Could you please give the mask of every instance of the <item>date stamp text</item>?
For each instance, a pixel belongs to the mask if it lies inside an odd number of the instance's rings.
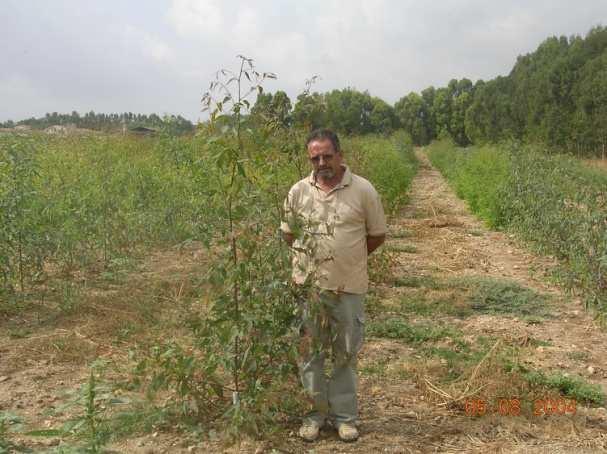
[[[482,399],[466,399],[464,408],[466,416],[483,416],[488,415],[511,416],[517,416],[521,415],[521,409],[526,403],[515,397],[509,398],[501,398],[490,401]],[[530,404],[533,416],[542,416],[573,415],[576,413],[577,405],[576,399],[556,398],[547,398],[545,399],[536,399],[529,403]]]

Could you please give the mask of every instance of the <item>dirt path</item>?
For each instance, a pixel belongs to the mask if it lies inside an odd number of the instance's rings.
[[[575,415],[570,408],[560,407],[564,414],[534,415],[540,401],[550,398],[570,403],[548,386],[531,387],[523,374],[534,371],[565,381],[570,377],[582,377],[586,382],[607,388],[607,336],[584,310],[581,303],[549,283],[547,275],[555,263],[529,253],[506,234],[489,231],[473,217],[420,150],[421,165],[410,192],[410,202],[390,226],[391,234],[382,256],[376,259],[375,274],[383,272],[383,282],[376,285],[367,300],[367,339],[360,358],[360,440],[351,444],[341,444],[333,430],[324,430],[318,443],[305,444],[296,437],[296,420],[264,442],[248,442],[239,447],[242,452],[324,453],[491,452],[601,452],[607,448],[607,411],[600,406],[577,402]],[[44,428],[57,425],[44,409],[59,404],[58,387],[76,388],[89,374],[85,361],[74,365],[66,355],[74,348],[91,350],[91,355],[113,355],[121,346],[97,344],[94,317],[100,315],[32,335],[12,329],[11,335],[0,333],[0,410],[16,411]],[[201,442],[178,433],[159,432],[120,441],[112,446],[114,452],[153,453],[222,452],[220,443]],[[165,271],[168,261],[185,268],[172,270],[170,280],[147,289],[140,299],[146,303],[182,294],[187,259],[196,262],[195,252],[189,251],[190,259],[183,255],[158,259]],[[41,450],[58,444],[58,439],[33,443],[23,438],[23,443]],[[473,415],[479,403],[484,402],[487,408],[485,415]],[[520,416],[512,415],[517,398],[521,408]],[[118,313],[115,324],[124,323],[124,315]],[[507,403],[504,414],[498,406],[499,401]],[[60,347],[63,360],[55,359]],[[140,274],[160,281],[160,276]],[[137,325],[135,318],[124,329]]]
[[[515,359],[531,370],[543,370],[547,375],[580,376],[607,389],[607,336],[584,310],[582,304],[548,283],[547,274],[554,264],[548,259],[536,257],[520,247],[506,234],[487,230],[455,195],[437,170],[431,167],[424,153],[419,151],[420,170],[411,187],[409,203],[390,227],[393,234],[387,245],[394,260],[395,284],[381,285],[367,303],[372,325],[382,328],[382,320],[402,320],[412,327],[446,327],[460,332],[429,345],[405,330],[403,337],[393,330],[388,338],[373,335],[377,330],[372,326],[360,361],[361,438],[356,444],[344,445],[337,440],[334,431],[323,432],[323,440],[312,446],[295,441],[279,447],[291,452],[304,452],[313,448],[315,453],[344,452],[539,452],[601,452],[607,448],[607,412],[601,407],[590,408],[578,401],[575,413],[534,415],[534,411],[544,410],[539,401],[549,398],[559,399],[558,393],[540,387],[531,394],[524,382],[499,371],[507,358]],[[476,284],[490,292],[493,284],[498,286],[505,281],[517,283],[521,304],[516,300],[510,313],[480,313],[468,302]],[[474,417],[466,414],[465,399],[458,404],[442,405],[450,400],[430,389],[427,380],[438,389],[457,399],[476,368],[476,374],[471,382],[484,389],[467,400],[471,406],[480,399],[487,403],[487,415]],[[451,361],[448,350],[458,353],[457,339],[475,348],[483,340],[496,348],[486,356],[487,347],[468,364],[465,357]],[[522,408],[521,416],[513,416],[508,408],[500,415],[496,400],[519,398]],[[535,306],[529,306],[530,314],[525,313],[525,295],[541,294],[550,312],[534,311]],[[447,368],[459,366],[463,378],[451,383],[443,378],[449,375]],[[432,351],[447,353],[438,358]],[[467,350],[459,345],[460,354]]]

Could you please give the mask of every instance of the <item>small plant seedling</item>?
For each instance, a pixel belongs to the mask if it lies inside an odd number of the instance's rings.
[[[391,246],[390,245],[390,250],[394,252],[401,253],[417,253],[418,251],[417,247],[415,245],[409,244],[395,244]]]

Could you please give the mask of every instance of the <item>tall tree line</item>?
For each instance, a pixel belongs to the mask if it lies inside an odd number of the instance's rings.
[[[371,96],[367,91],[361,92],[351,88],[347,88],[340,90],[335,90],[322,94],[316,92],[299,94],[294,106],[285,91],[278,91],[274,93],[263,93],[259,95],[251,111],[252,121],[260,120],[265,124],[269,122],[277,125],[288,126],[292,125],[309,129],[313,129],[322,126],[331,128],[346,134],[355,134],[378,133],[388,134],[398,127],[398,122],[395,116],[393,107],[379,98]]]
[[[535,52],[519,57],[508,77],[499,77],[485,83],[478,82],[473,102],[466,116],[466,132],[473,142],[497,141],[511,136],[528,141],[544,143],[558,150],[568,150],[580,155],[589,155],[598,152],[605,155],[607,146],[607,27],[595,27],[584,37],[552,37],[544,41]]]
[[[493,142],[511,138],[544,144],[557,151],[571,151],[579,155],[607,155],[607,27],[594,27],[583,37],[552,37],[545,40],[534,52],[519,57],[509,75],[486,81],[479,80],[474,85],[467,79],[451,80],[446,88],[429,87],[420,94],[412,93],[400,99],[394,107],[401,126],[409,132],[417,144],[424,144],[443,134],[449,135],[458,144]]]
[[[509,138],[542,143],[557,151],[571,151],[584,156],[607,154],[607,27],[595,27],[584,37],[552,37],[547,39],[533,52],[518,58],[510,74],[487,81],[480,80],[474,83],[468,79],[451,80],[446,87],[435,88],[431,86],[418,93],[412,92],[401,98],[392,106],[368,93],[349,88],[323,93],[307,93],[299,95],[293,107],[286,93],[262,94],[253,109],[252,114],[278,118],[281,124],[292,124],[309,128],[325,125],[346,133],[387,133],[398,128],[406,130],[417,145],[426,144],[439,137],[450,137],[458,144],[463,146],[473,143],[495,142]]]

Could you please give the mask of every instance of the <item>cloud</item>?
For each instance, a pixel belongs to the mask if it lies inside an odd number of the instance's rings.
[[[246,39],[256,41],[261,39],[262,30],[260,26],[261,19],[258,11],[249,6],[245,6],[238,11],[233,29],[233,33],[230,33],[231,36],[238,37],[246,37]]]
[[[189,36],[201,34],[207,34],[211,35],[219,32],[222,30],[224,22],[221,5],[222,1],[206,0],[173,0],[169,8],[168,15],[170,21],[175,27],[179,34],[183,36]]]
[[[138,47],[142,55],[151,59],[159,63],[166,63],[174,57],[173,51],[169,45],[158,37],[130,25],[125,26],[125,42],[127,46],[131,46],[134,44]]]
[[[3,117],[6,119],[12,118],[17,119],[28,118],[34,115],[40,115],[44,113],[42,109],[32,109],[33,106],[40,105],[52,108],[55,100],[46,93],[41,93],[33,81],[17,74],[8,74],[0,79],[0,99],[3,101],[0,104],[0,121]]]
[[[443,0],[436,2],[409,0],[309,0],[302,1],[262,0],[247,2],[237,0],[151,0],[143,9],[138,3],[109,0],[93,2],[85,9],[75,0],[56,0],[52,3],[5,0],[0,21],[0,42],[9,44],[3,48],[5,65],[0,65],[0,122],[55,110],[129,111],[181,113],[195,120],[199,115],[201,95],[219,68],[236,69],[238,53],[253,58],[258,70],[277,73],[278,80],[266,83],[266,91],[285,90],[293,100],[304,88],[304,81],[315,74],[322,77],[312,90],[324,91],[351,86],[392,102],[412,91],[420,91],[430,85],[443,86],[452,78],[489,79],[509,72],[518,55],[534,51],[541,41],[552,35],[584,34],[602,18],[607,17],[607,2],[603,0],[577,0],[575,9],[568,0],[511,0],[499,3],[482,0]]]

